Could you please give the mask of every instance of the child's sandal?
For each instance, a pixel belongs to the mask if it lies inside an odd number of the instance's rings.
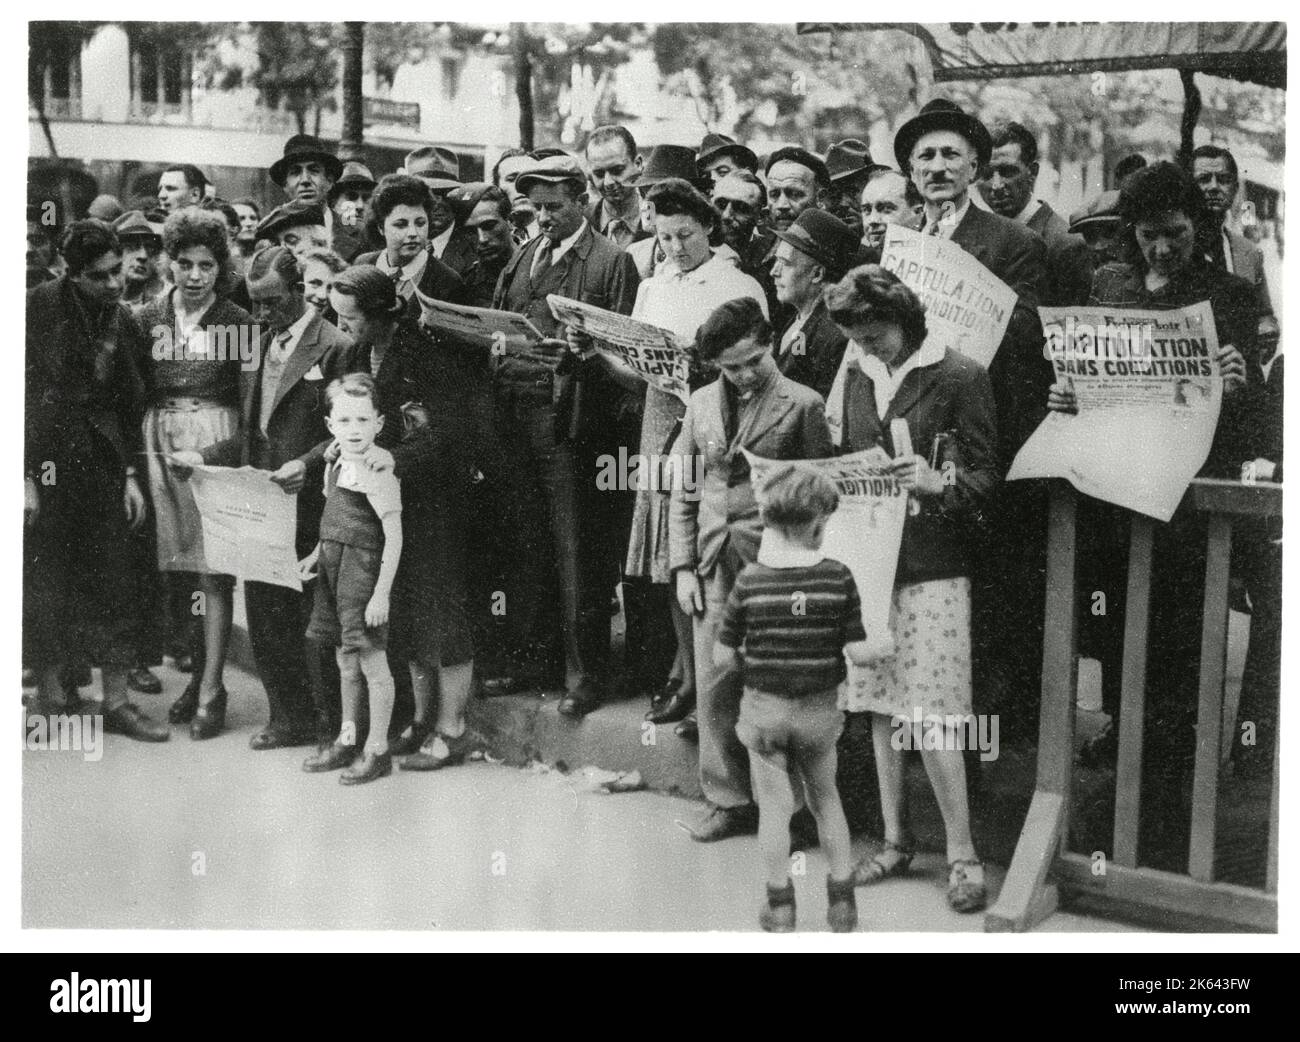
[[[882,849],[878,854],[864,857],[855,865],[852,878],[856,886],[860,886],[876,884],[886,879],[905,875],[908,871],[915,855],[915,851],[887,839]],[[880,859],[885,853],[892,853],[896,856],[889,863]]]
[[[795,893],[792,881],[788,880],[784,887],[774,888],[770,885],[767,886],[767,901],[760,913],[760,925],[765,932],[783,933],[794,932],[796,912],[795,903]]]
[[[853,877],[837,881],[828,875],[827,880],[828,910],[827,917],[831,932],[842,933],[853,932],[859,923],[854,889],[856,884]]]

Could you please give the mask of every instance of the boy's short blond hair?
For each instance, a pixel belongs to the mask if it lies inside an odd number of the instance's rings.
[[[326,389],[327,408],[331,410],[334,403],[341,395],[352,397],[369,397],[377,413],[381,411],[378,399],[377,385],[371,375],[361,372],[352,372],[332,380]]]
[[[758,497],[761,504],[761,518],[764,525],[769,527],[792,528],[805,525],[835,512],[839,504],[839,494],[833,482],[819,470],[791,463],[778,466],[764,481]]]

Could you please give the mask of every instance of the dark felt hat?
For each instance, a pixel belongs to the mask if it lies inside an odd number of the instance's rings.
[[[881,165],[874,162],[867,143],[855,138],[848,138],[831,145],[827,152],[825,161],[832,184],[838,184],[858,179],[864,180],[873,170],[882,169]]]
[[[663,181],[676,178],[685,180],[695,186],[700,179],[695,152],[690,147],[675,145],[660,145],[654,147],[649,154],[641,174],[637,181],[637,188],[645,189]]]
[[[409,153],[405,159],[404,170],[406,174],[420,178],[434,191],[452,190],[462,183],[459,171],[459,160],[456,154],[449,149],[436,146],[424,146]]]
[[[710,133],[705,136],[696,154],[696,162],[700,167],[723,154],[729,153],[736,157],[740,166],[753,171],[758,170],[758,159],[755,153],[744,145],[725,135]]]
[[[293,200],[273,210],[258,225],[255,232],[256,238],[273,238],[286,228],[305,225],[325,225],[324,208],[319,204],[308,204]]]
[[[131,210],[123,213],[112,224],[114,232],[121,240],[144,238],[155,239],[160,245],[162,241],[162,226],[158,224],[151,224],[141,210]]]
[[[331,203],[342,190],[355,187],[374,189],[377,183],[370,170],[365,164],[355,161],[349,161],[343,165],[341,175],[330,188],[328,198]]]
[[[774,230],[775,235],[826,267],[831,276],[838,279],[851,267],[858,250],[860,234],[832,215],[819,209],[809,208],[800,213],[790,228],[784,231]]]
[[[1120,192],[1116,190],[1108,190],[1100,193],[1089,200],[1078,210],[1071,215],[1069,222],[1069,232],[1078,233],[1082,228],[1107,223],[1118,224],[1123,220],[1119,211]]]
[[[292,137],[285,143],[283,156],[270,167],[270,176],[277,185],[284,187],[288,166],[293,163],[313,159],[320,160],[331,180],[337,180],[342,172],[343,164],[335,154],[327,149],[319,139],[311,135],[299,134]]]
[[[992,140],[987,128],[976,118],[964,112],[953,102],[944,98],[934,98],[923,106],[919,114],[901,126],[895,135],[894,150],[899,169],[905,173],[909,171],[911,152],[919,138],[927,133],[938,130],[947,130],[960,134],[975,148],[980,165],[988,164],[992,149]]]

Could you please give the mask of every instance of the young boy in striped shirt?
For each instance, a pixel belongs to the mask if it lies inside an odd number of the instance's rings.
[[[836,786],[836,744],[844,722],[837,704],[837,689],[846,676],[844,653],[857,665],[866,665],[877,654],[866,639],[856,585],[848,567],[820,553],[826,522],[838,506],[838,491],[826,476],[808,467],[791,464],[775,470],[759,496],[766,534],[757,561],[742,569],[730,594],[714,652],[715,666],[725,670],[743,669],[744,690],[736,733],[750,752],[752,786],[759,809],[759,841],[767,876],[767,900],[759,919],[764,931],[792,932],[795,924],[795,896],[788,870],[789,821],[796,807],[790,769],[798,768],[828,861],[828,921],[833,932],[852,932],[857,922],[848,828]]]

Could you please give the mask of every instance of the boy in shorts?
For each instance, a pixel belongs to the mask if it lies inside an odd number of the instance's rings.
[[[325,424],[340,446],[339,458],[325,467],[325,502],[317,547],[299,565],[304,582],[320,567],[313,612],[307,631],[308,638],[335,647],[341,682],[342,722],[337,741],[307,759],[302,768],[310,773],[345,768],[339,782],[357,785],[390,774],[393,766],[387,738],[394,702],[394,685],[386,654],[390,596],[402,549],[400,481],[389,471],[371,471],[362,460],[383,425],[374,380],[366,373],[351,373],[333,381],[326,390],[329,415]],[[369,729],[364,751],[357,757],[357,722],[364,680],[369,693]]]
[[[767,878],[767,899],[759,918],[764,931],[792,932],[795,925],[795,894],[788,872],[789,822],[796,805],[791,775],[798,770],[828,861],[828,921],[833,932],[851,932],[857,924],[849,832],[836,786],[836,744],[844,722],[837,704],[837,689],[846,676],[844,653],[856,664],[866,664],[878,653],[867,643],[856,585],[848,567],[820,553],[826,521],[839,505],[838,491],[827,477],[809,467],[789,463],[775,470],[758,496],[766,534],[756,561],[742,569],[728,598],[714,653],[714,666],[729,671],[742,668],[744,687],[736,733],[750,753],[751,780],[759,812],[759,842]]]

